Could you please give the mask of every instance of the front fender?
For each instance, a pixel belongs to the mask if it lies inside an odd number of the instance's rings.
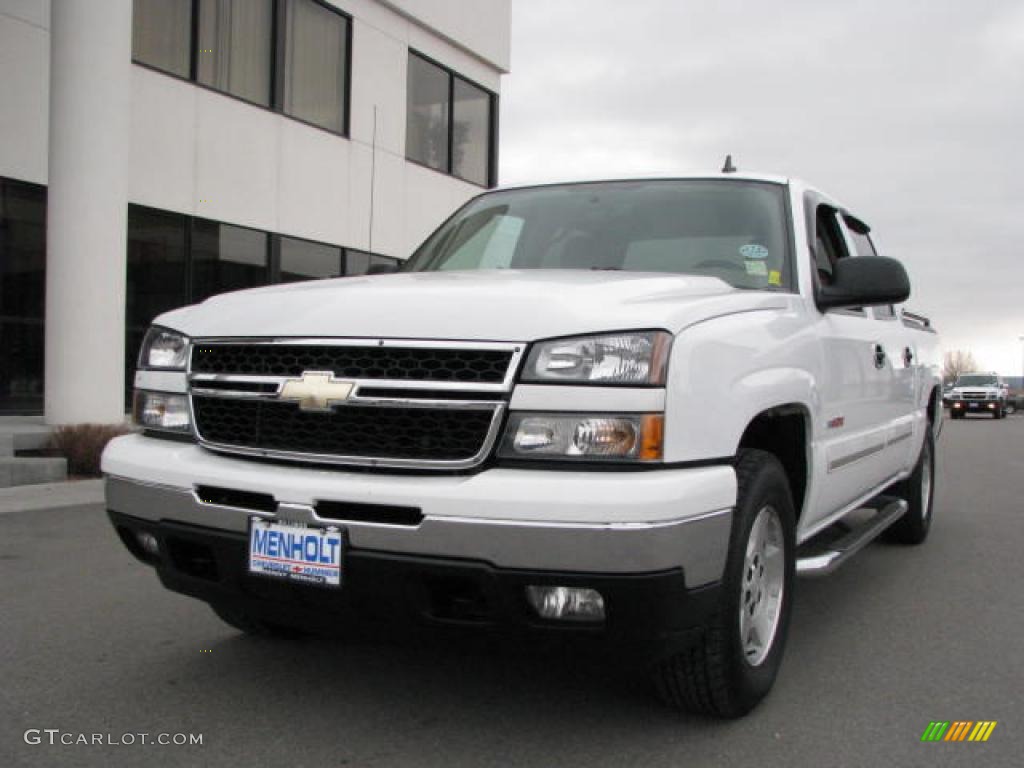
[[[820,367],[820,350],[802,312],[797,307],[785,311],[749,312],[716,318],[685,329],[676,339],[670,364],[666,408],[666,459],[670,461],[697,461],[734,456],[745,429],[758,414],[783,405],[797,405],[805,409],[811,420],[813,437],[820,412],[820,394],[816,372]]]

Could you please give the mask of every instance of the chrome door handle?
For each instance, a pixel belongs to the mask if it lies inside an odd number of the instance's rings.
[[[874,364],[877,369],[882,369],[885,365],[887,357],[886,353],[881,344],[874,344]]]

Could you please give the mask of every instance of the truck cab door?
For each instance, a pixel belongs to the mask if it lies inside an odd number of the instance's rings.
[[[885,306],[871,308],[880,338],[887,349],[892,350],[889,361],[891,367],[890,388],[888,400],[889,422],[887,432],[887,451],[893,470],[897,472],[911,467],[915,460],[920,444],[920,437],[927,421],[926,397],[923,392],[924,380],[917,346],[912,334],[904,325],[894,307]]]
[[[893,401],[896,373],[903,352],[887,325],[865,309],[839,309],[821,312],[815,307],[810,310],[817,313],[817,337],[820,348],[819,390],[821,411],[814,437],[820,449],[815,452],[815,486],[813,501],[807,512],[812,517],[802,522],[802,527],[810,529],[902,471],[903,461],[894,462],[890,434],[901,407]],[[837,209],[821,204],[814,210],[815,234],[813,252],[816,287],[830,281],[834,264],[840,259],[853,257]]]
[[[919,403],[927,403],[923,394],[924,378],[914,335],[904,325],[894,305],[870,307],[869,312],[874,322],[880,342],[887,353],[889,391],[885,407],[888,424],[886,432],[887,442],[886,452],[894,472],[910,468],[916,459],[916,450],[921,442],[913,438],[921,433],[927,420],[926,409],[917,407]],[[847,213],[839,217],[849,251],[856,256],[879,256],[870,234],[870,227]]]

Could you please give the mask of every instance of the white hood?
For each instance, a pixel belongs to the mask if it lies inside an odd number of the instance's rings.
[[[603,331],[638,329],[665,329],[673,332],[710,317],[757,309],[781,309],[787,305],[784,295],[735,289],[717,278],[646,273],[564,270],[496,270],[488,271],[408,273],[345,278],[269,287],[229,293],[163,315],[155,322],[196,337],[356,337],[522,341]]]

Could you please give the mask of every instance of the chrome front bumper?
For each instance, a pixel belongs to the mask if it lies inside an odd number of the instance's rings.
[[[345,526],[350,546],[358,550],[482,561],[501,568],[604,574],[635,574],[682,568],[689,588],[719,581],[724,568],[735,500],[735,474],[730,466],[631,472],[582,472],[494,469],[467,476],[401,476],[276,466],[212,454],[196,446],[132,435],[113,442],[104,457],[108,509],[152,522],[173,522],[238,533],[245,532],[252,516]],[[418,526],[319,518],[314,505],[319,501],[415,506],[424,514]],[[201,484],[272,495],[278,507],[272,512],[203,502],[194,491]]]
[[[501,568],[604,573],[640,573],[683,567],[688,588],[719,580],[722,572],[730,531],[731,509],[718,510],[689,519],[652,523],[566,523],[518,522],[458,517],[425,517],[418,527],[321,519],[310,505],[284,504],[274,513],[203,503],[194,492],[110,477],[106,481],[107,507],[114,511],[152,521],[169,521],[233,531],[244,531],[251,516],[345,526],[351,548],[368,550],[484,561]]]

